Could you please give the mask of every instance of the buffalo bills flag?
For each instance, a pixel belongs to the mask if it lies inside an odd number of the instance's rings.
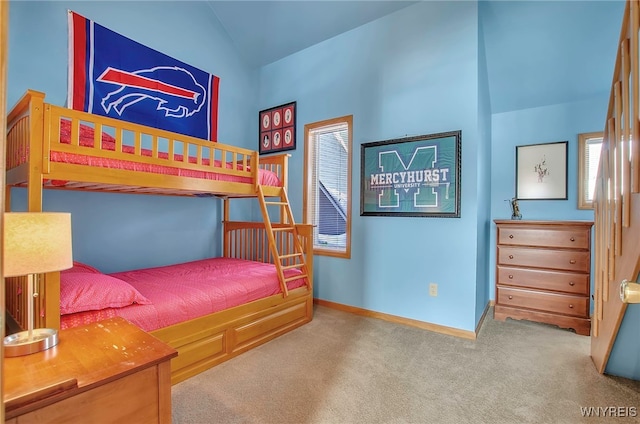
[[[69,10],[69,73],[68,106],[73,109],[110,117],[213,141],[217,141],[217,127],[219,78],[120,35],[74,12]]]

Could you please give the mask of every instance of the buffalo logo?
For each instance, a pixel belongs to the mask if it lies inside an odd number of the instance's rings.
[[[164,111],[165,116],[179,118],[189,117],[200,111],[206,100],[206,89],[198,83],[191,73],[182,68],[174,67],[159,66],[153,68],[129,72],[109,67],[98,77],[97,81],[111,84],[120,85],[118,89],[109,93],[101,100],[101,105],[107,114],[113,109],[119,116],[130,106],[147,99],[157,102],[157,111]]]

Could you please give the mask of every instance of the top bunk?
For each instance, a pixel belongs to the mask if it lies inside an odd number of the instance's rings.
[[[287,183],[287,154],[259,158],[257,151],[196,138],[167,131],[45,103],[45,93],[29,90],[8,113],[7,124],[6,184],[11,187],[25,187],[29,189],[29,198],[44,188],[108,192],[187,196],[256,197],[258,185],[267,196],[276,196]]]

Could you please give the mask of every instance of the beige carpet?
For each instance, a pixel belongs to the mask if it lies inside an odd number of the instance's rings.
[[[522,321],[495,322],[488,315],[475,342],[317,306],[311,323],[175,386],[172,390],[174,424],[237,423],[556,423],[640,422],[640,382],[600,375],[595,370],[588,355],[590,339],[552,326]],[[623,407],[632,414],[636,407],[637,416],[621,418],[582,418],[581,407],[611,407]]]

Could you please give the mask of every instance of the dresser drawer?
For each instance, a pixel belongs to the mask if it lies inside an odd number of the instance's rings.
[[[588,296],[590,292],[589,279],[588,274],[532,269],[515,268],[498,266],[498,275],[497,284],[513,286],[524,288],[532,288],[536,289],[557,291]]]
[[[498,244],[524,246],[534,246],[563,248],[590,249],[590,229],[578,228],[548,228],[544,227],[536,228],[506,228],[498,227]]]
[[[531,309],[562,314],[583,317],[588,317],[589,303],[588,297],[584,297],[529,290],[515,289],[517,288],[497,287],[498,296],[497,303],[506,306]]]
[[[519,266],[555,269],[590,273],[590,252],[586,251],[571,251],[520,247],[498,246],[498,265]]]

